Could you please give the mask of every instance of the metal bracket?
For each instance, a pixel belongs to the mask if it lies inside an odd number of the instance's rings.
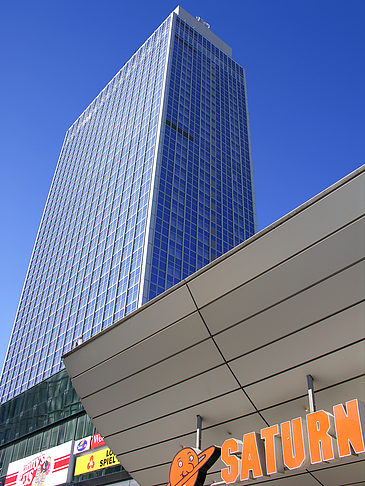
[[[309,412],[311,413],[316,411],[315,398],[314,393],[313,378],[310,374],[306,376],[307,380],[308,395],[309,405]]]
[[[201,450],[201,441],[202,423],[202,418],[199,414],[195,417],[197,418],[196,427],[196,448],[200,450]]]

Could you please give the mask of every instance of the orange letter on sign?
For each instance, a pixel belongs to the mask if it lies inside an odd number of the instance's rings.
[[[333,439],[330,435],[335,435],[334,428],[333,417],[325,411],[321,410],[307,415],[307,421],[308,437],[311,463],[316,464],[325,461],[329,461],[335,459],[333,443]]]
[[[261,437],[265,442],[266,472],[268,475],[273,474],[280,472],[284,472],[284,468],[282,456],[281,444],[279,436],[279,427],[276,423],[276,425],[262,429],[261,430]]]
[[[357,454],[365,452],[365,446],[364,442],[365,432],[365,407],[363,403],[357,400],[353,400],[346,402],[347,414],[342,404],[336,405],[333,407],[337,437],[339,454],[340,457],[345,457],[353,454]]]
[[[241,465],[241,475],[240,477],[241,481],[256,478],[263,477],[265,473],[264,466],[265,468],[263,442],[260,438],[259,434],[252,432],[243,436],[242,456]]]
[[[230,484],[235,483],[238,477],[240,468],[240,459],[234,454],[241,453],[242,449],[242,442],[232,438],[226,440],[223,444],[221,448],[221,459],[228,467],[221,470],[221,478],[226,484]]]
[[[305,449],[303,437],[303,432],[302,419],[299,417],[287,422],[282,423],[281,426],[282,444],[284,464],[289,470],[297,469],[305,465],[306,459]]]

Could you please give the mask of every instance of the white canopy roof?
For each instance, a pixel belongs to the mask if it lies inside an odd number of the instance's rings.
[[[306,374],[314,377],[317,407],[330,412],[333,405],[355,398],[365,400],[365,302],[365,246],[364,209],[365,167],[362,167],[291,213],[92,339],[69,352],[64,358],[66,368],[88,414],[122,464],[141,486],[168,484],[170,460],[181,447],[194,446],[196,414],[203,417],[202,446],[219,445],[229,437],[242,438],[243,434],[299,416],[305,417],[308,403],[306,392]],[[286,474],[270,480],[270,484],[281,486],[327,486],[365,484],[365,459],[362,455],[333,463],[313,465],[309,469]],[[220,480],[219,471],[222,465],[218,460],[207,477],[207,484]]]

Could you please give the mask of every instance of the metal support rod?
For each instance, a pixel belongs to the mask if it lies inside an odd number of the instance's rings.
[[[196,418],[197,418],[196,435],[196,448],[200,450],[201,450],[201,441],[202,423],[202,419],[200,415],[197,415]]]
[[[314,393],[313,378],[311,375],[307,375],[307,384],[308,392],[309,408],[309,412],[313,412],[316,411],[315,398]]]

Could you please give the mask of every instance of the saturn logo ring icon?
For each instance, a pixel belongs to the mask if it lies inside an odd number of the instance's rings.
[[[220,447],[211,446],[201,452],[199,450],[191,448],[185,448],[179,451],[175,456],[171,464],[170,471],[170,481],[167,486],[203,486],[207,472],[220,456]]]

